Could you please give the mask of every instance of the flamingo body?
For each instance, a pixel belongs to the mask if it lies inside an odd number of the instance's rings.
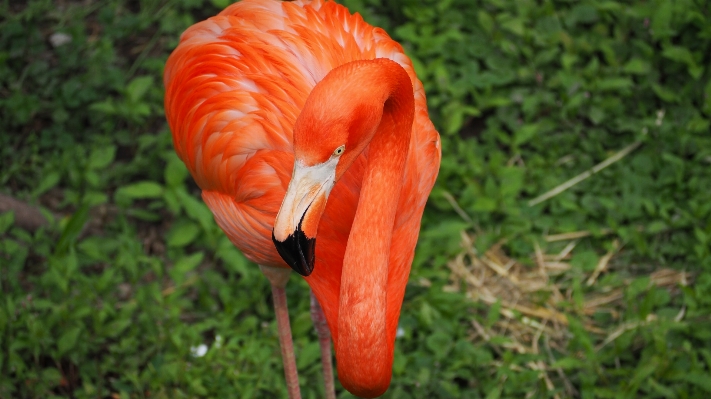
[[[276,267],[287,267],[272,243],[272,230],[294,168],[293,134],[295,123],[315,86],[335,68],[354,61],[387,58],[399,64],[409,76],[414,98],[414,116],[392,230],[386,280],[386,339],[391,357],[401,305],[418,235],[422,212],[437,175],[441,157],[439,137],[428,116],[424,90],[401,46],[390,38],[384,30],[370,26],[357,14],[351,15],[346,8],[333,2],[313,1],[278,2],[271,0],[246,0],[230,6],[218,15],[192,26],[183,34],[179,45],[170,57],[165,69],[164,82],[166,87],[165,108],[176,151],[202,190],[203,199],[212,211],[218,224],[247,258],[261,265]],[[306,279],[322,307],[335,343],[339,338],[339,301],[342,297],[341,276],[346,249],[357,210],[369,152],[366,148],[353,162],[333,187],[318,224],[318,236],[313,273]],[[356,84],[363,90],[374,84],[366,76]],[[380,388],[371,391],[355,390],[363,396],[375,396]],[[342,370],[337,346],[339,374],[353,374],[352,370]]]

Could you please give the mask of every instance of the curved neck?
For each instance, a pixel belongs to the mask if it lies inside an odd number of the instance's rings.
[[[368,63],[367,81],[381,83],[372,87],[370,94],[374,98],[382,99],[382,114],[377,125],[372,128],[373,133],[366,151],[368,161],[361,186],[360,197],[345,253],[341,277],[337,335],[335,342],[340,382],[352,392],[368,398],[384,393],[390,383],[393,355],[393,335],[386,331],[387,286],[391,244],[394,225],[411,135],[414,113],[414,100],[412,84],[404,69],[390,60],[375,60]]]

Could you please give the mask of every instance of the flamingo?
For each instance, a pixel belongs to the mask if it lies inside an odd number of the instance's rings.
[[[174,148],[202,191],[202,197],[220,227],[246,257],[257,264],[271,283],[289,397],[300,397],[284,289],[292,268],[304,277],[311,288],[313,317],[321,345],[327,398],[334,397],[330,345],[333,338],[339,379],[345,389],[360,397],[371,398],[385,393],[390,383],[397,324],[426,200],[435,182],[441,158],[440,137],[429,118],[424,89],[402,47],[383,30],[365,23],[362,17],[333,2],[301,0],[286,3],[273,0],[245,0],[228,7],[218,15],[188,28],[167,62],[164,75],[166,116],[173,135]]]

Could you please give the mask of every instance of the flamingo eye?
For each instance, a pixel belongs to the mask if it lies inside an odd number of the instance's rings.
[[[342,154],[345,150],[345,145],[341,145],[334,151],[333,156],[338,156]]]

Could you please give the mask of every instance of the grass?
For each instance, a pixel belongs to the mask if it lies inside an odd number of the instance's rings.
[[[402,313],[391,388],[384,397],[705,398],[711,394],[711,140],[711,10],[707,3],[691,0],[635,2],[503,2],[496,0],[407,1],[347,0],[343,2],[402,42],[427,90],[431,114],[443,138],[443,165],[427,209]],[[12,211],[0,215],[0,398],[81,398],[284,397],[285,391],[267,281],[223,236],[172,148],[162,109],[161,68],[183,29],[226,6],[224,0],[115,0],[65,1],[31,0],[26,3],[3,2],[0,11],[0,192],[42,209],[50,223],[41,229],[20,228]],[[303,396],[322,397],[318,345],[309,316],[305,282],[294,276],[287,289]],[[352,397],[339,386],[339,398]]]

